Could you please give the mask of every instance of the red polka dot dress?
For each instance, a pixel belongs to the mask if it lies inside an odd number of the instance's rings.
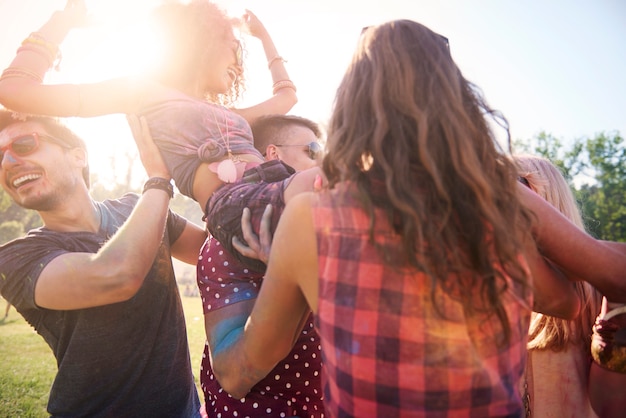
[[[205,345],[202,361],[200,376],[201,385],[205,398],[207,417],[289,417],[294,416],[315,418],[324,416],[323,400],[321,386],[321,351],[319,338],[313,324],[313,315],[311,314],[290,354],[284,359],[242,399],[235,399],[225,392],[215,378],[210,363],[208,345]],[[262,275],[245,268],[222,247],[218,241],[209,238],[202,249],[197,269],[197,280],[205,313],[239,302],[256,298],[262,282]]]

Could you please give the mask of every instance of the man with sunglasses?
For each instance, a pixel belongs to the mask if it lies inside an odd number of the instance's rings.
[[[258,271],[247,268],[216,239],[210,238],[202,249],[197,274],[198,285],[203,301],[206,334],[209,344],[205,346],[200,375],[201,386],[204,393],[208,416],[224,416],[227,408],[229,416],[257,416],[261,410],[272,416],[320,417],[324,414],[321,386],[321,354],[319,348],[319,338],[313,326],[312,317],[305,318],[302,332],[298,335],[292,351],[286,360],[279,363],[269,377],[255,381],[255,385],[243,399],[235,399],[223,390],[213,374],[210,360],[212,351],[219,350],[223,342],[222,337],[237,328],[241,318],[246,318],[250,313],[261,285],[264,269]],[[255,146],[268,161],[276,163],[278,167],[288,166],[290,170],[297,172],[313,168],[321,162],[322,148],[319,143],[322,134],[318,125],[309,119],[290,115],[266,115],[251,123]],[[235,220],[241,225],[241,219],[238,215]],[[276,182],[277,187],[282,187],[283,182]]]
[[[96,202],[89,195],[89,173],[86,146],[80,138],[55,119],[44,117],[30,117],[17,121],[10,112],[2,110],[0,114],[0,185],[19,206],[37,211],[44,225],[0,247],[0,292],[47,342],[56,357],[58,370],[50,392],[47,410],[52,416],[129,417],[197,417],[200,406],[190,363],[184,316],[172,266],[171,255],[189,263],[196,263],[198,249],[206,237],[203,230],[168,210],[168,204],[173,192],[168,171],[153,144],[141,145],[141,158],[148,176],[142,195],[127,194],[119,199]]]
[[[296,171],[302,171],[316,166],[321,162],[322,154],[322,147],[319,142],[322,135],[320,128],[316,123],[306,118],[293,115],[269,115],[258,118],[251,125],[255,147],[268,160],[281,160],[291,167]]]

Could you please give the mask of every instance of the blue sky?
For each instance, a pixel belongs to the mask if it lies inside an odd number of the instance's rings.
[[[413,19],[448,37],[453,57],[467,78],[481,87],[490,105],[501,111],[510,122],[512,138],[527,139],[544,130],[567,142],[575,138],[589,137],[603,131],[617,131],[626,135],[626,2],[622,0],[597,0],[593,2],[578,0],[516,0],[429,0],[342,1],[338,0],[262,0],[253,1],[225,0],[219,2],[238,15],[247,6],[260,17],[272,35],[281,55],[288,60],[287,68],[298,89],[299,102],[291,113],[302,115],[323,123],[329,116],[335,91],[348,64],[361,27],[399,18]],[[6,67],[22,39],[44,22],[52,11],[64,7],[64,0],[0,0],[0,66]],[[84,77],[96,79],[108,76],[102,62],[110,64],[117,58],[110,57],[92,67],[86,65],[84,56],[95,59],[90,53],[94,44],[80,41],[89,37],[79,33],[64,44],[64,68],[52,77],[59,81],[75,81]],[[271,93],[271,82],[259,43],[251,39],[248,43],[249,87],[244,104],[262,99]],[[72,122],[78,131],[89,140],[111,144],[109,136],[132,146],[126,127],[114,128],[121,121],[99,118]],[[119,17],[143,13],[159,2],[155,0],[88,0],[87,4],[95,11]]]

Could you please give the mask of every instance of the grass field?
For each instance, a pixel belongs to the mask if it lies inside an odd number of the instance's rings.
[[[48,417],[46,410],[49,390],[56,371],[56,363],[50,349],[40,336],[36,334],[33,330],[14,309],[11,309],[8,318],[0,323],[0,417],[15,418],[31,418]],[[199,384],[198,376],[205,338],[202,308],[200,298],[196,297],[182,297],[187,324],[192,364],[201,402],[203,398]],[[4,312],[4,301],[2,301],[2,312]]]

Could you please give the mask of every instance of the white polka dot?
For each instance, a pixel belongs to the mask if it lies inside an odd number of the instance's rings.
[[[236,286],[233,290],[235,293],[239,292],[239,290]]]
[[[256,402],[254,403],[253,403],[252,407],[256,409],[259,407],[258,403]]]
[[[267,408],[266,411],[266,413],[270,414],[272,412],[271,408]]]
[[[285,386],[287,387],[285,388],[289,388],[287,389],[291,388],[291,384],[289,383],[288,382]]]
[[[223,255],[224,252],[221,250],[217,253],[220,255]]]
[[[293,358],[294,356],[294,359],[298,359],[299,357],[299,355],[298,354],[294,354]]]
[[[289,364],[285,364],[284,367],[285,369],[289,369],[290,367],[290,365]]]
[[[229,262],[228,261],[224,261],[223,265],[225,266],[225,267],[229,265]]]
[[[307,345],[305,344],[303,344],[302,347],[303,350],[307,350]]]
[[[275,380],[280,380],[280,374],[279,376],[278,374],[274,376]]]
[[[231,301],[228,299],[229,298],[225,299],[225,303],[227,304]]]
[[[309,381],[305,381],[304,384],[305,386],[309,386],[310,382]]]
[[[305,362],[304,365],[307,369],[309,367],[309,363],[307,362]]]
[[[214,297],[217,299],[221,298],[220,297],[220,294],[219,293],[215,293]]]
[[[299,373],[301,372],[296,372],[295,376],[298,378],[299,378],[301,374]]]

